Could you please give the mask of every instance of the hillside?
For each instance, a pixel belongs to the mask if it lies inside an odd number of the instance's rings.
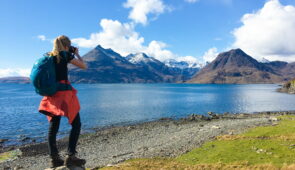
[[[220,53],[216,59],[199,71],[192,79],[187,82],[190,83],[214,83],[221,84],[225,83],[230,84],[267,83],[279,83],[287,80],[291,77],[284,76],[283,72],[282,70],[287,68],[288,64],[284,62],[279,62],[261,63],[256,60],[244,52],[240,49],[236,49],[226,52]]]

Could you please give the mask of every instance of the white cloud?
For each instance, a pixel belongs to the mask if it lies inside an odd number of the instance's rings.
[[[92,48],[98,45],[99,44],[103,46],[105,48],[111,48],[117,52],[124,56],[130,53],[134,53],[139,51],[143,51],[142,43],[144,42],[144,38],[140,37],[138,33],[134,31],[134,25],[132,24],[127,23],[123,24],[116,20],[114,21],[115,20],[102,19],[100,23],[101,28],[102,26],[102,31],[97,33],[93,33],[91,34],[89,39],[82,38],[78,38],[72,39],[72,42],[78,44],[78,46],[88,48]]]
[[[131,53],[144,52],[153,57],[161,61],[168,59],[174,58],[177,56],[170,51],[164,48],[168,47],[165,43],[158,41],[151,41],[148,46],[144,46],[144,38],[139,35],[134,29],[134,24],[127,23],[123,24],[118,21],[110,20],[106,19],[102,19],[100,23],[102,30],[101,32],[91,34],[89,39],[83,38],[78,38],[72,39],[72,42],[76,44],[80,47],[89,48],[93,48],[99,44],[106,48],[111,48],[115,51],[119,53],[123,56],[125,56]]]
[[[295,44],[294,46],[295,32],[294,30],[295,26],[295,10],[294,6],[289,5],[284,7],[278,0],[268,0],[262,8],[256,12],[244,15],[241,20],[243,24],[241,27],[237,28],[232,32],[235,37],[235,41],[233,45],[234,48],[240,48],[250,55],[259,60],[261,60],[263,57],[269,60],[295,61]]]
[[[219,3],[229,6],[231,6],[233,4],[233,0],[211,0],[212,2]],[[184,0],[184,1],[192,4],[201,1],[199,0]]]
[[[189,67],[201,67],[203,66],[203,62],[202,64],[196,57],[190,56],[183,56],[185,57],[180,57],[176,58],[176,61],[180,62],[183,61],[188,63],[189,65]]]
[[[195,63],[199,62],[198,59],[192,56],[186,56],[182,57],[179,57],[175,60],[180,61],[184,61],[190,63]]]
[[[148,21],[148,16],[149,14],[153,14],[158,15],[162,13],[167,9],[170,9],[161,1],[163,0],[128,0],[122,5],[126,8],[132,8],[132,9],[129,14],[129,18],[133,20],[136,23],[140,23],[144,25],[146,25]]]
[[[149,43],[148,47],[143,47],[145,48],[144,52],[148,55],[153,57],[161,61],[165,61],[164,60],[176,58],[177,56],[170,51],[165,49],[165,48],[167,45],[165,43],[157,41],[153,41]]]
[[[205,63],[208,62],[212,62],[217,56],[218,55],[217,48],[213,47],[214,48],[211,48],[207,51],[205,53],[202,58],[203,58],[203,59]]]
[[[122,5],[126,8],[132,8],[129,14],[129,18],[135,22],[127,23],[121,23],[120,21],[108,19],[101,19],[100,24],[102,30],[96,33],[92,33],[89,38],[75,38],[71,41],[76,44],[80,47],[87,48],[93,48],[99,45],[105,48],[110,48],[117,52],[123,56],[133,53],[143,52],[150,56],[162,61],[169,59],[175,59],[179,56],[166,49],[167,45],[163,42],[154,40],[148,43],[148,45],[144,45],[144,38],[139,33],[135,31],[135,26],[139,23],[143,24],[147,24],[148,20],[148,15],[151,14],[159,15],[167,10],[171,10],[160,0],[126,0],[128,1]]]
[[[39,35],[36,37],[42,41],[45,41],[46,40],[46,36],[44,35]]]
[[[44,35],[40,35],[36,36],[36,38],[42,41],[44,41],[48,42],[53,43],[54,39],[49,39]]]
[[[0,77],[11,77],[18,76],[29,77],[31,70],[31,69],[16,68],[16,69],[7,68],[5,69],[0,69]]]
[[[191,3],[195,3],[200,0],[184,0],[186,2]]]

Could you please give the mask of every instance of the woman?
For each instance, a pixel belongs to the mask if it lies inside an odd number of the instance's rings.
[[[74,165],[79,166],[83,165],[87,162],[83,159],[78,158],[74,155],[77,153],[76,148],[77,142],[80,134],[81,126],[80,117],[79,113],[80,107],[79,101],[76,95],[77,94],[77,90],[73,88],[68,80],[68,71],[67,64],[70,63],[82,69],[86,69],[87,67],[82,58],[80,57],[78,48],[72,47],[70,39],[63,35],[58,37],[54,41],[54,46],[52,51],[46,54],[51,57],[53,57],[56,65],[55,69],[56,71],[56,81],[62,84],[66,84],[69,88],[57,91],[53,96],[45,96],[41,101],[39,108],[39,112],[46,114],[49,122],[48,141],[49,152],[51,159],[51,167],[56,167],[60,166],[64,164],[64,162],[59,155],[58,150],[56,144],[56,135],[58,131],[60,123],[61,116],[66,116],[68,119],[72,127],[69,138],[68,151],[68,155],[66,159],[65,164],[68,166]],[[77,56],[77,59],[73,56]]]

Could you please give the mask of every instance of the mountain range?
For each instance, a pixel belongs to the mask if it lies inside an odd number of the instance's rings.
[[[225,84],[239,84],[262,83],[282,83],[295,78],[295,62],[291,63],[280,61],[269,61],[264,59],[260,62],[248,55],[240,49],[235,49],[225,52],[219,54],[215,60],[203,67],[198,63],[182,61],[177,61],[172,59],[162,62],[143,53],[130,54],[125,57],[122,56],[111,49],[106,49],[99,45],[83,56],[83,60],[87,63],[89,69],[82,70],[72,65],[69,65],[69,78],[71,82],[76,83],[179,83],[183,82],[188,83],[212,84],[210,83]],[[21,77],[9,77],[5,78],[1,78],[0,83],[29,83],[29,78]]]
[[[111,49],[106,49],[99,45],[93,49],[83,56],[83,60],[85,61],[88,66],[88,70],[82,70],[73,66],[69,66],[69,78],[71,82],[78,83],[163,83],[182,82],[187,80],[199,70],[199,68],[193,68],[189,71],[185,70],[188,68],[173,67],[169,67],[162,62],[152,57],[147,56],[145,53],[141,53],[131,54],[125,57],[122,56]]]
[[[0,78],[0,83],[15,83],[22,84],[26,84],[30,83],[30,79],[27,77],[2,77],[4,78]]]
[[[281,83],[288,80],[294,78],[295,74],[295,63],[289,63],[280,61],[264,62],[259,62],[250,56],[240,49],[234,49],[227,52],[220,53],[215,60],[200,70],[191,80],[187,81],[187,83],[204,83],[231,84],[266,83]]]

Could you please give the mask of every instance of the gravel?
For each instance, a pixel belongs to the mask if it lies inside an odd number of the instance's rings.
[[[192,115],[181,120],[163,119],[156,121],[143,123],[135,125],[113,127],[99,130],[94,133],[81,135],[77,148],[78,156],[87,159],[86,168],[96,168],[115,164],[133,158],[168,157],[175,157],[188,152],[208,141],[215,139],[215,137],[224,134],[238,134],[243,132],[247,129],[253,127],[270,125],[278,120],[273,117],[283,114],[295,114],[292,112],[286,112],[274,113],[266,112],[257,114],[236,114],[232,115],[226,114],[219,116],[214,115],[210,118],[198,117]],[[40,170],[49,167],[49,158],[46,143],[28,145],[14,148],[22,150],[22,155],[13,160],[0,163],[0,169],[21,169]],[[60,149],[60,154],[66,157],[67,139],[58,140],[58,145]]]

